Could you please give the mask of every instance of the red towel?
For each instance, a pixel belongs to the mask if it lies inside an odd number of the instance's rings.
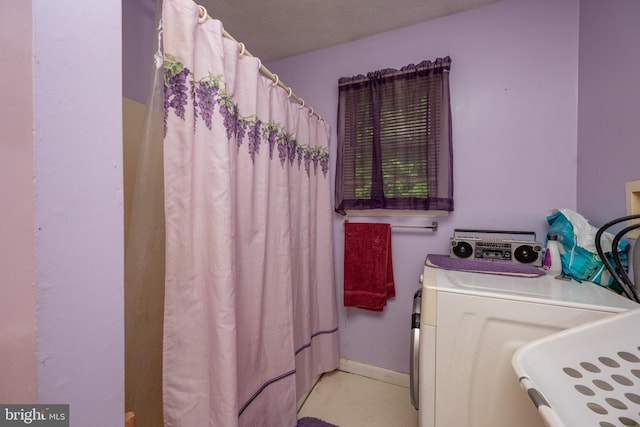
[[[345,232],[344,259],[344,307],[357,307],[374,311],[382,311],[387,302],[387,299],[395,296],[395,291],[392,262],[391,239],[391,228],[389,224],[360,223],[351,223],[347,222],[344,226]]]

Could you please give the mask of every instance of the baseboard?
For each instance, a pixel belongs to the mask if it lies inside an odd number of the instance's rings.
[[[399,372],[373,366],[362,363],[349,360],[342,358],[340,361],[339,370],[355,374],[404,387],[409,388],[410,384],[409,374]]]

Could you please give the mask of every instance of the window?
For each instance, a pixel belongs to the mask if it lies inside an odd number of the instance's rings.
[[[408,65],[400,70],[386,69],[339,80],[338,143],[335,194],[335,210],[343,215],[348,210],[384,209],[453,211],[453,195],[451,119],[449,92],[449,73],[451,61],[449,57],[439,58],[434,62],[424,61],[417,65]]]

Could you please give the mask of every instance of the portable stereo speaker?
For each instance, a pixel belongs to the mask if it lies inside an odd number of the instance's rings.
[[[488,230],[455,229],[454,236],[451,240],[450,257],[454,258],[509,262],[514,263],[534,265],[539,267],[542,266],[542,254],[543,248],[541,243],[535,240],[535,232]],[[532,241],[526,240],[503,239],[480,237],[456,236],[457,233],[492,234],[499,234],[520,235],[525,234],[534,236]]]

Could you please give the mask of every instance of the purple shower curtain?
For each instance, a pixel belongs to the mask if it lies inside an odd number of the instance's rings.
[[[166,283],[163,364],[163,395],[165,426],[238,426],[293,427],[296,423],[296,402],[315,376],[338,366],[337,320],[332,260],[331,213],[328,168],[329,126],[287,100],[287,93],[259,73],[258,59],[240,56],[237,43],[224,37],[220,21],[199,19],[199,8],[190,0],[164,0],[162,17],[165,82],[165,135],[164,144],[166,239]]]

